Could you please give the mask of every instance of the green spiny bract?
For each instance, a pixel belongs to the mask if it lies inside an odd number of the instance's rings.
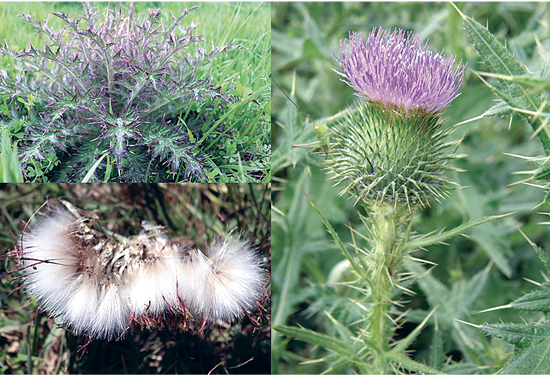
[[[405,115],[397,109],[387,108],[373,101],[361,100],[355,111],[350,110],[346,118],[335,127],[333,141],[330,146],[332,158],[329,162],[329,167],[333,174],[333,178],[346,185],[341,194],[349,192],[361,201],[370,200],[381,202],[406,204],[409,208],[413,205],[428,206],[430,197],[437,199],[445,196],[451,182],[443,173],[447,170],[456,170],[448,163],[459,156],[449,153],[450,148],[457,145],[459,141],[445,141],[451,130],[441,130],[441,123],[439,114],[428,114],[418,111]]]

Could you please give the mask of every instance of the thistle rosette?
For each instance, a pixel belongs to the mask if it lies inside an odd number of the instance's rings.
[[[332,158],[330,167],[336,179],[347,184],[343,192],[351,192],[360,200],[371,200],[381,202],[415,204],[426,206],[430,197],[444,197],[451,182],[444,174],[445,170],[456,169],[449,162],[459,156],[448,151],[459,141],[445,141],[451,131],[442,129],[441,113],[458,95],[463,81],[465,65],[460,62],[455,70],[455,56],[447,57],[429,50],[427,42],[421,42],[420,35],[398,29],[393,31],[374,28],[365,41],[362,33],[350,33],[350,38],[340,42],[340,52],[334,55],[343,72],[334,71],[344,77],[343,81],[355,89],[361,99],[355,110],[351,110],[345,119],[334,129],[334,141],[331,146]]]
[[[32,45],[21,51],[11,50],[6,43],[0,47],[0,57],[8,57],[14,61],[12,69],[0,72],[0,95],[11,108],[11,114],[0,114],[0,119],[6,124],[21,124],[20,162],[25,172],[38,163],[62,162],[49,175],[50,179],[61,181],[81,181],[90,170],[96,171],[90,178],[92,182],[114,179],[119,182],[141,182],[153,176],[160,181],[171,180],[178,175],[185,180],[209,180],[205,157],[196,141],[204,128],[198,119],[211,112],[217,117],[216,111],[236,102],[237,98],[231,94],[232,85],[218,85],[208,73],[211,62],[243,47],[234,44],[215,46],[208,52],[199,45],[205,41],[195,30],[197,25],[184,26],[184,19],[195,7],[184,9],[179,17],[173,15],[170,23],[163,23],[160,10],[150,10],[147,18],[134,13],[134,5],[108,7],[104,15],[91,3],[84,2],[84,15],[71,19],[66,12],[53,13],[64,25],[60,32],[48,27],[47,21],[37,21],[28,14],[19,15],[45,39],[44,50]],[[111,157],[119,174],[111,174]],[[110,157],[103,159],[102,153]]]

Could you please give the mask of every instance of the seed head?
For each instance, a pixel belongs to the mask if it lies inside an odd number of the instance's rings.
[[[197,249],[187,249],[177,244],[171,244],[160,226],[154,226],[144,220],[140,234],[119,240],[105,234],[97,215],[77,208],[68,202],[60,200],[62,205],[54,206],[50,212],[38,221],[31,231],[24,234],[22,249],[19,254],[21,269],[27,292],[38,301],[40,308],[49,312],[51,317],[60,317],[62,325],[72,330],[74,334],[109,340],[121,338],[131,326],[163,326],[173,316],[188,320],[190,313],[198,323],[222,321],[231,322],[256,309],[266,279],[260,256],[247,242],[240,239],[217,242],[206,255]]]
[[[447,106],[459,95],[458,91],[463,81],[465,65],[460,62],[458,68],[453,72],[455,60],[454,56],[445,57],[441,54],[429,51],[428,42],[422,43],[420,35],[398,29],[393,31],[373,28],[366,41],[363,37],[363,33],[350,33],[350,38],[340,41],[340,51],[335,57],[343,71],[337,73],[345,78],[345,82],[356,90],[359,95],[367,98],[371,101],[402,110],[406,114],[413,109],[429,113],[439,112]]]

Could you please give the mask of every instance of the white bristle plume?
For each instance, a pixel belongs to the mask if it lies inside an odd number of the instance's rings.
[[[181,300],[193,316],[201,320],[207,315],[211,305],[205,296],[204,291],[211,268],[210,263],[204,254],[198,250],[190,250],[180,251],[180,256],[178,262],[178,292]]]
[[[208,256],[214,267],[208,286],[212,301],[212,311],[211,316],[212,320],[232,321],[243,315],[243,310],[250,312],[257,308],[256,299],[261,296],[266,277],[265,272],[261,265],[261,259],[255,250],[250,246],[248,241],[236,241],[216,242],[208,251]]]
[[[120,284],[110,283],[100,288],[101,292],[99,296],[99,306],[97,311],[93,316],[88,332],[89,336],[93,338],[103,338],[108,340],[115,339],[123,334],[125,330],[129,327],[130,307],[128,296]]]
[[[140,259],[131,266],[128,278],[131,286],[131,301],[133,313],[137,316],[142,315],[158,315],[166,311],[167,305],[175,309],[179,305],[176,286],[178,275],[176,255],[174,249],[168,245],[168,238],[160,230],[161,226],[154,226],[144,220],[142,225],[144,229],[137,238],[129,243],[129,249],[136,248],[141,250]]]
[[[169,242],[161,227],[143,221],[143,229],[138,236],[126,238],[119,242],[92,227],[91,222],[99,224],[97,215],[78,209],[68,202],[60,200],[64,208],[58,207],[37,222],[31,232],[23,234],[23,248],[20,254],[21,267],[27,292],[36,298],[41,308],[49,312],[51,317],[61,317],[61,323],[78,335],[110,340],[121,338],[132,324],[144,324],[148,327],[167,314],[190,314],[201,322],[232,321],[257,308],[257,300],[262,294],[266,276],[259,254],[245,241],[240,240],[217,242],[208,250],[208,257],[197,249],[185,249]]]
[[[75,219],[67,212],[59,211],[48,217],[42,218],[36,225],[31,234],[23,234],[24,254],[21,264],[26,276],[27,290],[30,294],[36,297],[42,308],[50,312],[52,316],[65,314],[67,310],[66,306],[75,290],[78,289],[78,284],[75,280],[75,273],[80,262],[74,243],[69,236],[69,228]]]
[[[23,235],[23,245],[22,266],[28,293],[37,298],[41,308],[49,312],[52,317],[62,316],[62,324],[68,326],[77,336],[82,334],[95,338],[113,339],[122,334],[129,323],[130,310],[128,292],[124,291],[126,283],[114,282],[115,276],[108,277],[103,273],[100,258],[93,251],[92,244],[88,244],[86,239],[92,239],[89,234],[78,234],[79,227],[84,222],[73,213],[62,210],[55,210],[48,216],[40,219],[31,232]]]
[[[94,315],[99,311],[99,288],[97,285],[95,278],[86,275],[82,275],[78,277],[80,280],[74,282],[79,285],[72,293],[71,299],[67,302],[67,308],[66,312],[63,316],[63,323],[73,330],[74,335],[87,335],[91,326],[90,324],[93,320]]]
[[[232,321],[242,316],[244,311],[250,312],[256,309],[256,299],[262,295],[262,291],[265,280],[265,272],[261,266],[261,259],[246,241],[227,241],[215,243],[208,252],[209,258],[198,251],[186,256],[180,264],[179,294],[194,316],[198,316],[203,320],[207,318],[212,322],[217,320]]]
[[[177,278],[175,258],[171,252],[162,254],[153,262],[143,265],[132,274],[131,281],[132,279],[131,302],[133,311],[136,316],[143,315],[157,315],[167,311],[167,304],[171,307],[178,307],[178,302],[176,290]]]

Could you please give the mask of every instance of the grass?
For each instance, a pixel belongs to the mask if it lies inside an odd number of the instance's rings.
[[[30,302],[23,290],[12,291],[20,285],[6,272],[17,267],[15,261],[4,257],[0,271],[0,299],[2,303],[0,318],[0,371],[4,374],[64,374],[71,373],[94,374],[104,373],[121,374],[150,373],[210,373],[262,374],[270,372],[270,284],[266,285],[267,297],[263,303],[264,316],[257,312],[252,317],[261,321],[257,327],[247,318],[231,325],[213,325],[200,337],[195,329],[187,330],[133,331],[126,339],[111,342],[95,341],[89,344],[85,353],[77,350],[86,343],[86,338],[74,336],[67,331],[56,327],[54,320],[36,308],[36,303]],[[11,250],[29,218],[48,198],[62,197],[89,210],[96,210],[102,214],[102,219],[109,229],[121,234],[132,234],[139,231],[141,220],[164,225],[170,238],[179,237],[183,240],[197,244],[202,249],[217,237],[223,237],[232,232],[242,232],[256,244],[266,260],[266,269],[270,269],[270,185],[258,184],[11,184],[0,188],[0,242],[3,253]]]
[[[3,127],[0,130],[0,180],[4,182],[17,183],[23,182],[23,178],[19,164],[16,145],[12,143],[9,132],[8,130]]]
[[[205,117],[200,138],[193,141],[199,142],[201,151],[207,157],[205,162],[208,172],[208,179],[213,182],[257,182],[268,181],[271,159],[270,130],[271,113],[270,82],[271,64],[270,5],[266,3],[176,3],[172,2],[162,3],[138,2],[135,11],[146,15],[150,9],[162,7],[161,21],[170,22],[170,12],[178,16],[184,8],[201,5],[185,19],[185,25],[198,24],[197,33],[202,34],[206,42],[202,43],[202,48],[210,51],[214,42],[217,46],[234,43],[244,47],[229,54],[224,58],[214,61],[207,71],[197,73],[198,77],[210,75],[216,84],[226,88],[233,86],[232,93],[241,99],[221,114],[217,113],[217,118]],[[28,11],[35,19],[42,20],[49,16],[49,26],[58,30],[62,24],[59,19],[49,13],[65,10],[71,17],[80,13],[83,5],[77,3],[4,3],[0,4],[0,41],[6,41],[11,48],[27,48],[29,43],[41,47],[44,41],[17,15]],[[0,68],[9,68],[10,62],[4,58],[0,63]],[[146,181],[158,182],[156,176],[146,176]],[[107,9],[107,3],[97,3],[101,9]],[[39,176],[34,181],[43,181],[43,177]],[[179,174],[174,174],[174,180],[179,179]],[[188,124],[189,129],[194,124]]]
[[[468,314],[468,321],[475,324],[487,322],[536,322],[541,316],[525,316],[511,310],[475,314],[481,310],[506,304],[533,288],[527,279],[542,282],[540,262],[517,228],[545,249],[550,248],[550,234],[546,227],[537,223],[548,220],[539,212],[548,212],[548,204],[533,210],[543,197],[543,191],[529,186],[509,184],[519,179],[512,172],[533,169],[520,160],[502,154],[543,155],[539,142],[529,138],[532,133],[529,126],[519,118],[490,118],[455,127],[454,138],[465,136],[458,152],[468,155],[456,164],[467,172],[449,176],[464,188],[452,192],[448,199],[416,214],[412,229],[418,233],[427,233],[455,227],[461,223],[487,215],[515,212],[512,216],[455,239],[447,245],[435,245],[415,255],[437,264],[431,274],[450,291],[461,291],[475,275],[490,266],[488,281]],[[325,312],[342,322],[351,323],[358,317],[348,299],[356,296],[351,289],[330,284],[327,277],[336,272],[343,257],[303,193],[308,195],[337,231],[345,244],[354,244],[349,228],[358,231],[354,240],[361,246],[360,234],[365,233],[358,214],[363,210],[338,192],[322,167],[324,155],[309,155],[307,149],[295,149],[292,145],[316,141],[313,126],[274,86],[272,94],[273,108],[273,226],[274,258],[273,263],[274,325],[301,326],[331,335],[337,335]],[[374,27],[397,27],[421,33],[423,40],[430,39],[430,48],[457,56],[469,65],[460,96],[445,113],[446,128],[481,114],[493,104],[495,97],[471,70],[486,70],[463,30],[460,17],[450,4],[426,3],[382,3],[274,3],[272,13],[272,76],[312,119],[325,120],[330,127],[333,115],[345,110],[355,100],[354,93],[331,69],[339,67],[331,55],[350,31],[369,33]],[[548,4],[522,3],[460,3],[461,10],[489,27],[497,36],[508,39],[508,47],[530,67],[536,67],[540,62],[539,54],[549,50],[548,24],[542,21],[549,11]],[[495,373],[510,357],[511,348],[499,340],[485,337],[478,331],[469,331],[464,342],[453,327],[443,328],[444,354],[457,373]],[[274,333],[272,347],[272,374],[317,374],[327,369],[326,363],[310,361],[330,356],[325,350]],[[401,310],[411,309],[406,322],[397,331],[396,339],[405,338],[432,308],[432,298],[419,284],[407,287],[415,292]],[[428,364],[434,326],[429,324],[412,346],[414,359]],[[540,44],[535,40],[534,35],[539,35]]]

